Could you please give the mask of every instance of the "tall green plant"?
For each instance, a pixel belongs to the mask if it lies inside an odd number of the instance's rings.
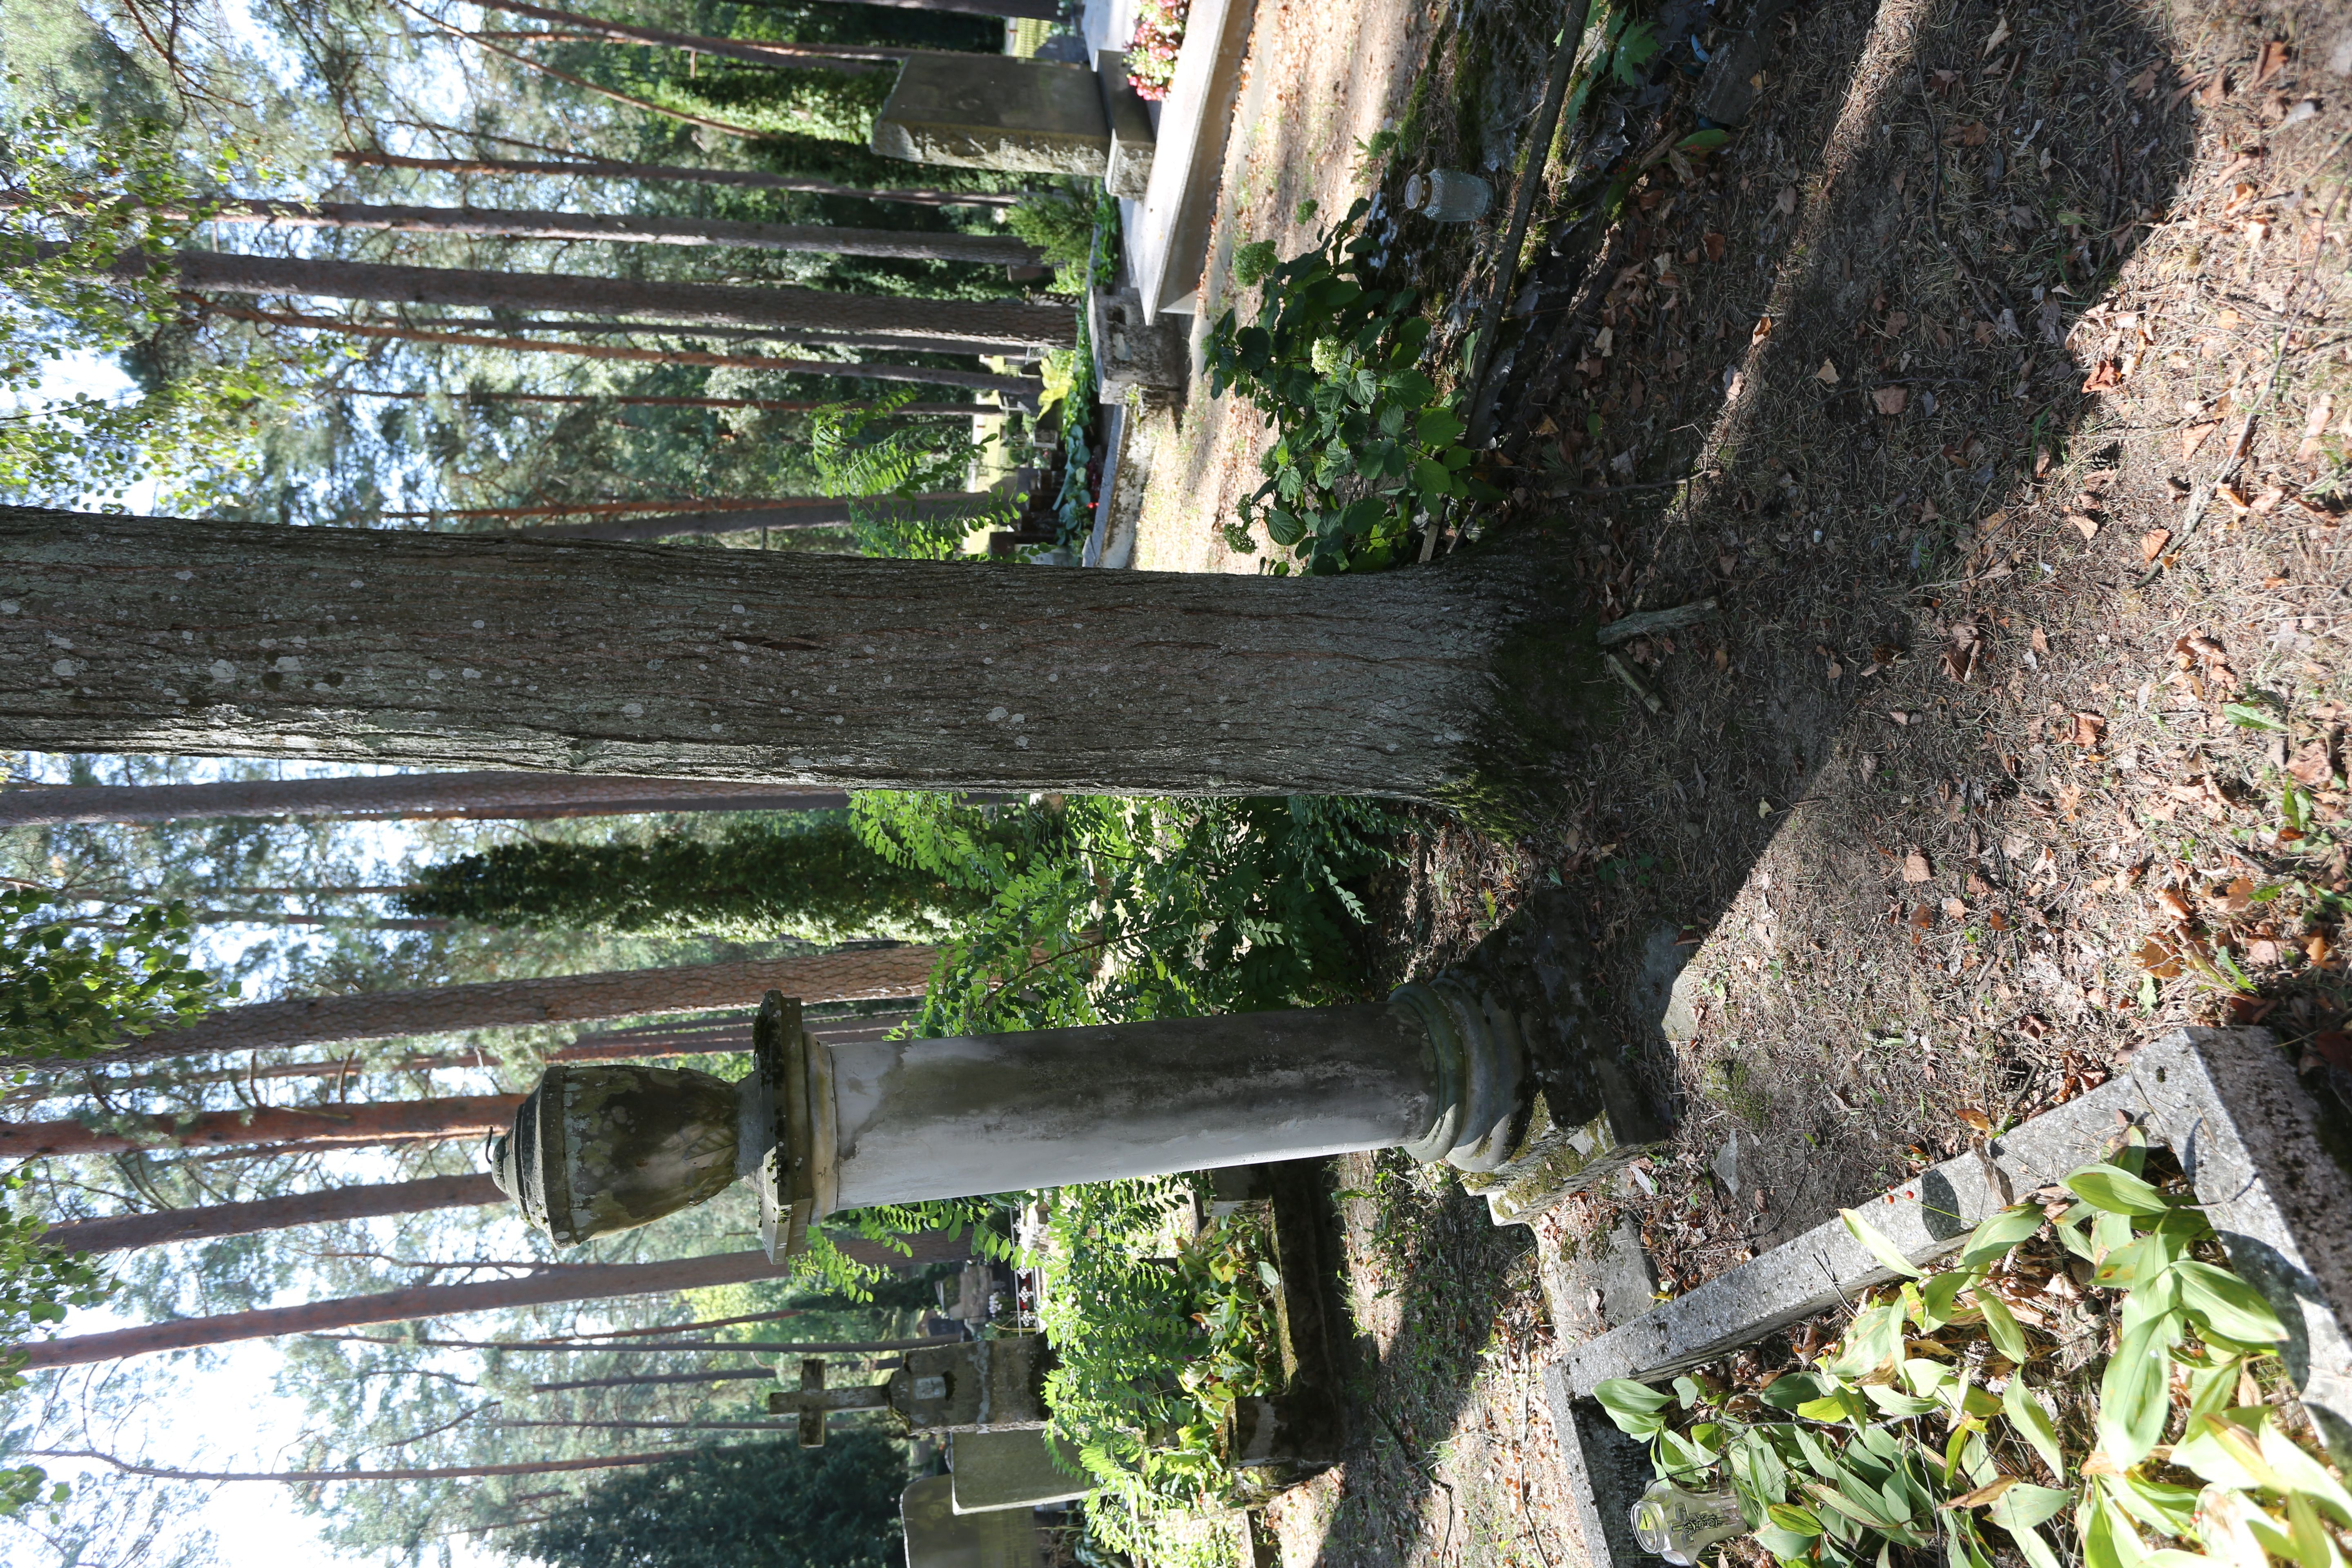
[[[834,405],[812,413],[809,425],[810,453],[825,494],[851,499],[851,530],[862,553],[889,558],[946,560],[961,556],[963,539],[974,527],[1007,517],[1007,504],[977,502],[942,513],[929,508],[919,510],[908,503],[919,491],[959,489],[983,445],[930,422],[894,423],[890,416],[916,396],[916,388],[903,388],[868,405]]]

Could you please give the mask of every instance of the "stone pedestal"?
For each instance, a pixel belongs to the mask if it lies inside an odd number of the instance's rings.
[[[1133,388],[1153,393],[1181,392],[1190,383],[1190,353],[1186,336],[1174,318],[1148,319],[1137,290],[1129,288],[1114,290],[1089,289],[1087,299],[1089,334],[1095,356],[1101,401],[1118,403]]]
[[[1107,191],[1113,196],[1140,200],[1147,192],[1157,142],[1149,108],[1128,79],[1124,51],[1103,50],[1097,56],[1096,69],[1110,138],[1108,159],[1103,176]]]
[[[1043,1538],[1027,1510],[1012,1510],[958,1514],[952,1505],[952,1477],[943,1475],[915,1481],[902,1495],[901,1511],[907,1568],[1036,1568],[1043,1559]]]
[[[739,1173],[756,1173],[765,1243],[777,1258],[797,1249],[809,1225],[839,1210],[1400,1147],[1414,1159],[1454,1165],[1501,1223],[1526,1220],[1563,1195],[1613,1173],[1664,1131],[1628,1078],[1588,995],[1585,952],[1563,901],[1530,905],[1461,964],[1374,1004],[977,1037],[814,1042],[802,1026],[798,1004],[772,992],[755,1025],[754,1074],[739,1086],[698,1074],[631,1068],[553,1068],[499,1145],[501,1183],[534,1224],[562,1244],[627,1227],[713,1195]]]
[[[918,51],[906,60],[897,83],[876,120],[870,145],[877,153],[917,162],[1006,171],[1103,176],[1112,147],[1111,128],[1095,72],[1080,67],[1015,58]]]

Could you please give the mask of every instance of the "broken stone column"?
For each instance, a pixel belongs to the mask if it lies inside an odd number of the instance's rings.
[[[561,1245],[642,1224],[712,1195],[739,1174],[755,1174],[771,1255],[795,1250],[810,1224],[840,1210],[1391,1148],[1456,1168],[1500,1222],[1519,1221],[1619,1168],[1661,1130],[1624,1074],[1586,995],[1583,950],[1559,905],[1524,911],[1462,964],[1373,1004],[973,1037],[818,1043],[802,1028],[798,1004],[772,993],[755,1027],[754,1072],[738,1085],[687,1069],[551,1066],[494,1150],[499,1182],[533,1224]]]

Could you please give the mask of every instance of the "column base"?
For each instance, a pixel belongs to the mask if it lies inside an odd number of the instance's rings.
[[[1430,1030],[1453,1105],[1430,1135],[1405,1151],[1426,1163],[1442,1160],[1463,1172],[1463,1185],[1486,1196],[1495,1224],[1528,1223],[1571,1194],[1599,1185],[1665,1139],[1670,1124],[1634,1084],[1591,995],[1591,950],[1575,930],[1566,895],[1546,889],[1463,962],[1423,983],[1401,988],[1393,999],[1417,1015]]]

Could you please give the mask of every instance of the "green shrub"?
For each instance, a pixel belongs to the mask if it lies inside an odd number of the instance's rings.
[[[1053,292],[1082,296],[1091,283],[1107,286],[1114,273],[1118,236],[1118,209],[1116,199],[1099,191],[1087,202],[1065,194],[1035,194],[1025,198],[1007,213],[1008,226],[1041,252],[1045,261],[1056,268]]]
[[[1244,553],[1255,549],[1247,531],[1262,521],[1270,539],[1314,573],[1373,570],[1395,563],[1420,514],[1435,515],[1457,500],[1499,500],[1499,492],[1474,478],[1456,392],[1441,392],[1421,365],[1432,330],[1412,289],[1381,288],[1375,274],[1376,243],[1355,233],[1369,205],[1360,200],[1318,248],[1286,262],[1276,262],[1270,241],[1245,246],[1235,255],[1234,279],[1260,289],[1261,309],[1254,324],[1242,328],[1230,309],[1214,324],[1207,349],[1213,394],[1239,391],[1276,430],[1276,439],[1260,461],[1266,482],[1239,504],[1240,519],[1226,528],[1228,542]]]

